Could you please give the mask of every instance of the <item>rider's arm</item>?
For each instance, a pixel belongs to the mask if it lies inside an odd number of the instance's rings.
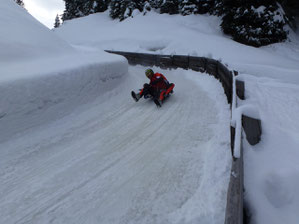
[[[155,76],[156,80],[150,83],[151,85],[155,85],[160,82],[165,82],[166,85],[170,84],[169,83],[167,80],[162,74],[156,73]]]
[[[154,81],[149,84],[154,85],[155,85],[160,82],[164,81],[162,77],[161,76]]]

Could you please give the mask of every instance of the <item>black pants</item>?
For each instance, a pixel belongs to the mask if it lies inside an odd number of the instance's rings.
[[[154,88],[150,85],[146,83],[147,84],[144,84],[143,92],[141,97],[149,94],[150,95],[154,98],[159,98],[159,95],[160,91],[158,89]]]

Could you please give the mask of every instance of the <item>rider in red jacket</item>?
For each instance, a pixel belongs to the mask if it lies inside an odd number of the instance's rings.
[[[160,107],[163,101],[166,96],[173,91],[174,85],[173,83],[169,83],[168,81],[163,74],[158,73],[154,73],[152,69],[147,69],[145,72],[146,76],[150,79],[150,83],[148,84],[144,84],[144,86],[137,95],[133,91],[131,96],[135,99],[136,103],[142,96],[146,97],[144,98],[153,97],[155,102]]]

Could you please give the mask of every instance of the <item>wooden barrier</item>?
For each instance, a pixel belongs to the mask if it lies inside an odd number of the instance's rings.
[[[238,97],[242,100],[245,100],[245,83],[243,81],[237,80],[236,81],[236,93]]]
[[[248,142],[252,145],[255,145],[260,142],[261,138],[262,131],[261,126],[261,120],[252,118],[244,115],[242,115],[242,124],[244,131],[246,134],[246,138]]]
[[[244,219],[243,210],[243,181],[244,177],[243,170],[243,149],[241,144],[240,149],[241,151],[240,158],[234,158],[232,162],[231,172],[230,176],[230,180],[228,188],[227,197],[227,201],[225,217],[225,224],[242,224]]]
[[[129,65],[135,65],[139,64],[145,66],[157,66],[163,68],[176,68],[191,69],[195,71],[205,72],[213,76],[221,82],[225,92],[227,99],[228,103],[231,103],[232,97],[232,72],[227,69],[223,64],[216,60],[202,57],[187,56],[181,55],[159,55],[144,53],[135,53],[129,52],[111,51],[107,50],[106,52],[111,53],[118,54],[123,56],[127,58]]]

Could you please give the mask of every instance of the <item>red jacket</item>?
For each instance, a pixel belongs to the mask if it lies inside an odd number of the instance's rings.
[[[169,83],[167,79],[166,80],[165,76],[159,73],[155,73],[150,80],[150,83],[149,84],[155,88],[160,89],[167,89],[169,85]]]

